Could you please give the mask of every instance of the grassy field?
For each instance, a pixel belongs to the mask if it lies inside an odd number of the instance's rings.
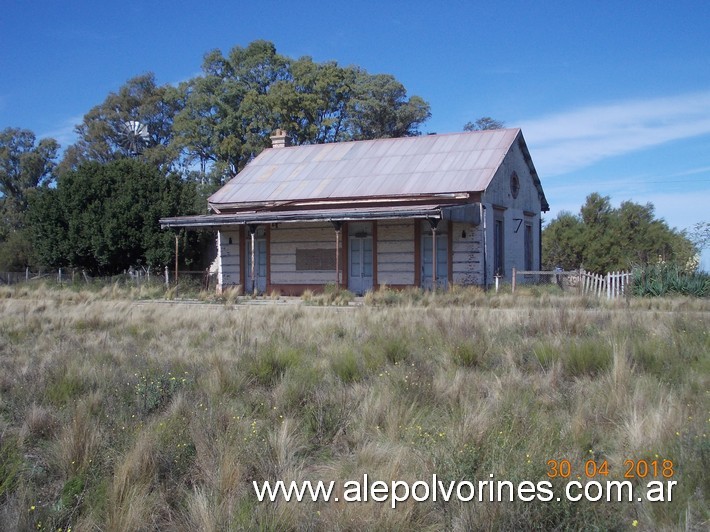
[[[354,308],[307,305],[233,305],[235,297],[216,305],[138,301],[139,292],[114,289],[90,292],[44,288],[0,290],[0,530],[460,530],[591,529],[604,530],[703,529],[710,518],[710,303],[707,299],[634,299],[611,305],[594,299],[540,293],[491,295],[472,290],[436,295],[380,293],[366,298],[366,305]],[[258,502],[251,481],[376,479],[386,482],[428,480],[434,472],[444,481],[502,479],[514,482],[545,480],[552,460],[570,460],[571,479],[585,480],[584,464],[608,462],[609,479],[622,479],[626,460],[672,461],[675,486],[672,502],[414,502],[400,503],[395,510],[379,502]],[[557,478],[552,484],[559,490],[566,480]],[[632,480],[638,486],[653,477]]]

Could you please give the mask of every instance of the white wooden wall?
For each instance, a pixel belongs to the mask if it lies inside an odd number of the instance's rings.
[[[326,222],[317,224],[306,224],[300,223],[280,224],[276,227],[271,229],[270,248],[271,254],[271,284],[321,284],[336,283],[335,270],[296,271],[296,249],[322,249],[335,250],[336,235],[332,224]],[[341,237],[340,248],[343,245]],[[342,270],[346,265],[340,265]]]
[[[387,221],[378,221],[377,232],[377,259],[378,275],[377,279],[379,284],[398,285],[414,285],[414,249],[415,221],[411,220],[399,221]]]
[[[493,264],[493,242],[494,206],[503,207],[504,235],[504,264],[505,282],[511,282],[512,267],[525,271],[525,222],[532,224],[533,230],[532,250],[533,254],[533,269],[538,269],[540,264],[539,247],[539,231],[541,204],[539,196],[527,163],[518,144],[514,143],[483,196],[483,201],[486,206],[488,232],[488,282],[492,283],[494,279]],[[510,189],[510,175],[515,171],[519,178],[520,188],[517,198],[513,198]]]
[[[218,270],[218,290],[237,285],[240,283],[240,230],[236,227],[218,231],[217,240],[217,248],[219,269]],[[231,237],[232,244],[229,243]]]
[[[314,224],[293,223],[271,228],[270,233],[270,280],[272,284],[326,284],[335,282],[335,272],[331,270],[296,271],[296,249],[335,249],[335,231],[330,223]],[[415,280],[415,268],[421,268],[420,264],[414,265],[415,225],[420,220],[385,220],[377,222],[377,279],[379,284],[392,285],[413,285]],[[450,253],[454,284],[468,285],[482,283],[482,225],[476,226],[455,222],[452,226],[452,249]],[[240,230],[236,227],[220,229],[217,236],[218,289],[239,285],[240,277]],[[341,263],[340,268],[344,270],[349,266]],[[347,244],[341,240],[341,247]]]
[[[483,234],[482,225],[474,226],[470,224],[460,223],[452,223],[452,229],[453,233],[452,238],[452,242],[451,259],[453,262],[452,272],[454,284],[465,285],[482,284],[483,280],[482,271],[483,254],[482,253],[482,242]]]

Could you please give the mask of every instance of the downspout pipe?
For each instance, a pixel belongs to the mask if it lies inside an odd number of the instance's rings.
[[[486,207],[481,201],[481,216],[483,224],[483,279],[484,289],[487,289],[488,285],[487,280],[487,258],[488,254],[487,243],[487,212]]]
[[[542,224],[543,226],[542,214],[540,214],[539,224],[538,239],[538,254],[537,269],[542,271]]]

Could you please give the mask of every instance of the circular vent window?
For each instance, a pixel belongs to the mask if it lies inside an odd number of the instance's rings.
[[[510,180],[510,187],[511,193],[513,198],[517,198],[520,188],[520,182],[518,177],[516,173],[514,171],[511,175]]]

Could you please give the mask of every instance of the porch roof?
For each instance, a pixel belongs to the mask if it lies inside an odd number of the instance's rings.
[[[186,216],[160,219],[161,228],[207,228],[234,225],[332,221],[380,220],[404,218],[435,219],[447,218],[447,214],[455,211],[460,219],[462,206],[460,203],[444,204],[409,205],[366,207],[352,207],[345,209],[314,209],[279,211],[249,212],[242,212],[230,214],[221,214]],[[469,204],[465,207],[471,210],[475,210],[474,204]],[[471,223],[475,223],[472,218]]]

